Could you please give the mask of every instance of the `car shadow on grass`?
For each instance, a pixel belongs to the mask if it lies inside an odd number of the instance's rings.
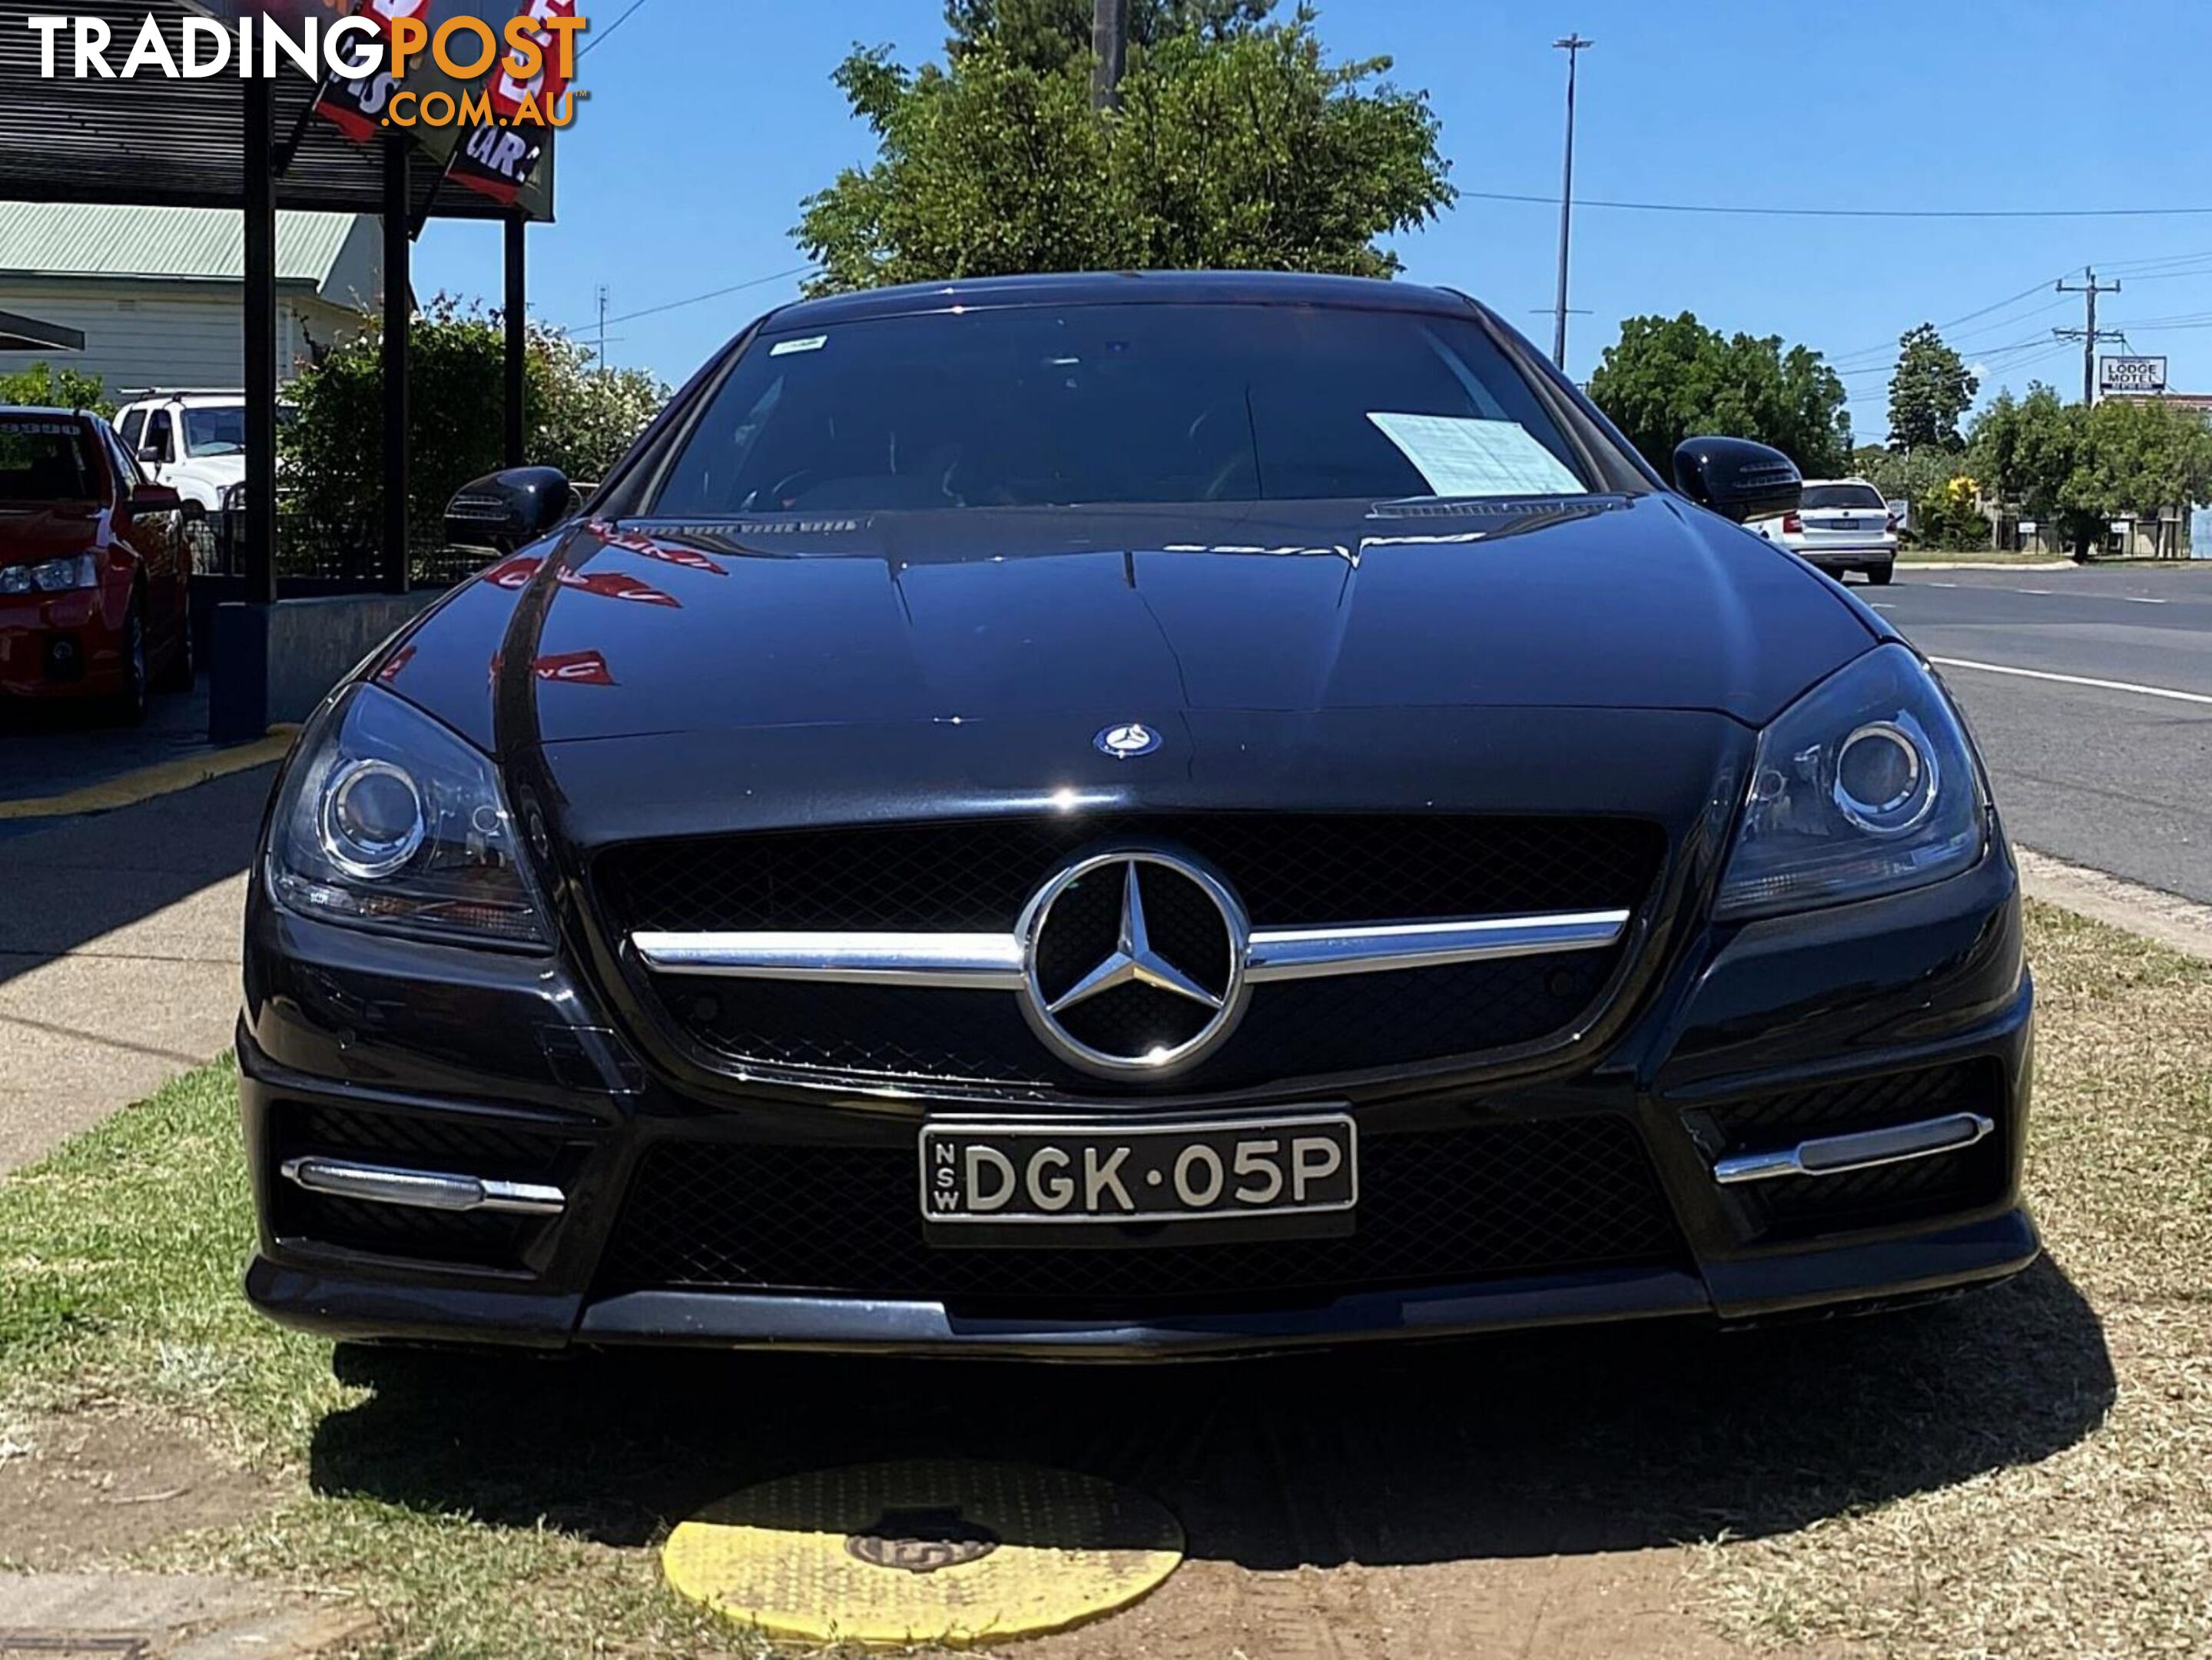
[[[1179,1516],[1194,1554],[1261,1569],[1620,1550],[1721,1536],[1758,1536],[2053,1454],[2088,1435],[2111,1407],[2116,1385],[2099,1320],[2059,1267],[2047,1258],[2008,1286],[1893,1315],[1719,1333],[1703,1327],[1646,1326],[1516,1335],[1447,1345],[1244,1361],[1133,1367],[717,1354],[617,1353],[551,1360],[341,1348],[339,1373],[374,1392],[319,1426],[310,1473],[315,1489],[519,1528],[548,1527],[622,1548],[653,1544],[674,1522],[745,1486],[799,1471],[883,1459],[963,1457],[1020,1461],[1084,1470],[1149,1493]]]

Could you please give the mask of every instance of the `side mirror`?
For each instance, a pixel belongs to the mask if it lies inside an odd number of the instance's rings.
[[[162,465],[168,459],[166,441],[157,439],[143,441],[137,451],[136,459],[142,464]]]
[[[184,504],[179,492],[171,486],[143,482],[131,491],[125,505],[126,515],[134,520],[160,514],[179,511]]]
[[[1678,489],[1692,501],[1736,522],[1781,515],[1799,508],[1803,479],[1796,465],[1782,452],[1753,441],[1720,435],[1689,438],[1676,448],[1672,460]]]
[[[444,533],[448,544],[490,547],[507,553],[547,533],[570,514],[574,493],[565,475],[552,467],[508,469],[469,483],[451,500],[444,517]]]

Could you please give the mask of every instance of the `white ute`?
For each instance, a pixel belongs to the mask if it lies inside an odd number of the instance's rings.
[[[209,569],[220,538],[226,492],[245,479],[245,398],[241,391],[146,392],[118,410],[113,424],[125,446],[152,480],[176,489],[184,501],[183,529],[197,569]]]

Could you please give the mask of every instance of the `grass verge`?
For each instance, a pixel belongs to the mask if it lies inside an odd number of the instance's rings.
[[[1195,1554],[1253,1571],[1339,1566],[1370,1601],[1397,1587],[1432,1614],[1486,1594],[1474,1568],[1688,1542],[1693,1606],[1736,1645],[1905,1657],[2212,1653],[2212,969],[2040,906],[2030,916],[2043,1004],[2031,1188],[2053,1256],[2013,1286],[1911,1314],[1725,1337],[1644,1329],[1533,1338],[1432,1352],[1126,1371],[725,1357],[459,1362],[332,1349],[258,1321],[235,1291],[252,1232],[228,1067],[189,1077],[0,1187],[0,1418],[33,1447],[58,1425],[94,1439],[119,1420],[262,1477],[265,1503],[120,1554],[139,1565],[228,1571],[350,1592],[378,1614],[374,1656],[751,1655],[749,1639],[688,1608],[661,1589],[653,1549],[672,1520],[747,1482],[822,1463],[918,1455],[1026,1456],[1131,1481],[1182,1517]],[[1124,1653],[1112,1621],[1081,1639],[1082,1653]]]

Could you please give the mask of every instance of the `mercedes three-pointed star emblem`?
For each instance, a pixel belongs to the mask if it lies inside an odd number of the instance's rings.
[[[1243,1015],[1249,927],[1242,906],[1224,881],[1191,860],[1152,848],[1133,848],[1092,854],[1057,872],[1030,902],[1019,930],[1024,944],[1024,1013],[1041,1038],[1066,1061],[1101,1075],[1158,1074],[1189,1067],[1218,1047]],[[1118,926],[1108,945],[1102,916],[1058,918],[1055,904],[1086,879],[1111,879],[1118,869]],[[1146,891],[1146,879],[1180,910],[1188,961],[1180,962],[1154,942]],[[1077,952],[1098,952],[1091,965],[1062,985],[1048,986],[1040,960],[1048,937],[1063,964],[1071,947],[1060,930],[1073,930]],[[1158,1000],[1149,1008],[1123,1001],[1120,1018],[1088,1025],[1080,1012],[1123,988],[1136,988]],[[1221,930],[1218,946],[1206,939],[1201,915],[1209,915]],[[1193,1029],[1193,1010],[1204,1012]]]

